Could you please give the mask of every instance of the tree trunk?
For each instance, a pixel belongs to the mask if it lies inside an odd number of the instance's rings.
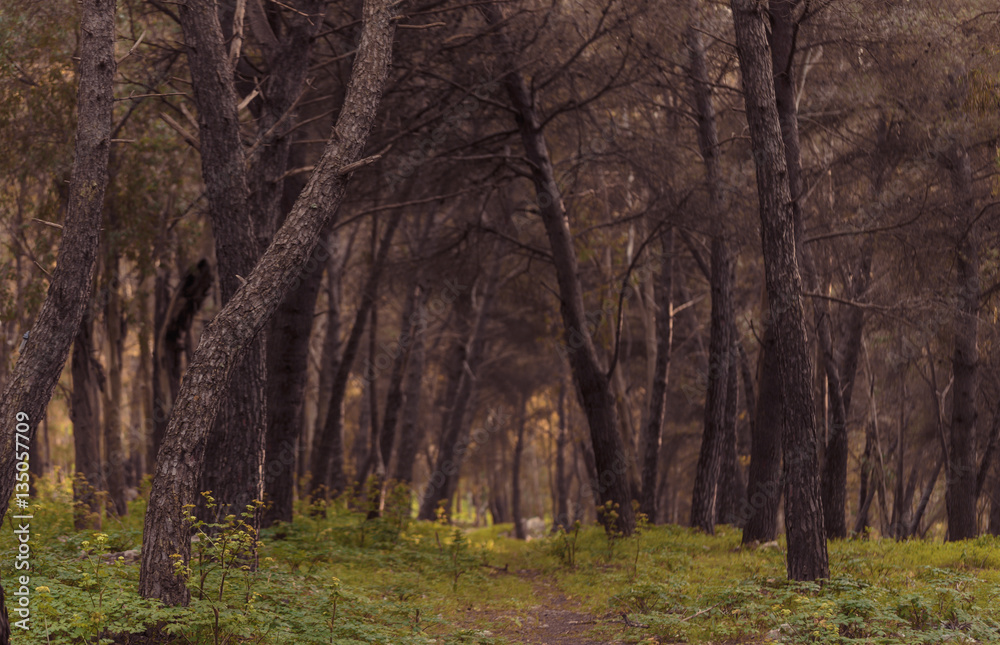
[[[451,405],[445,409],[445,421],[442,425],[443,433],[438,446],[438,453],[434,469],[423,494],[418,516],[421,520],[434,520],[437,516],[437,510],[440,504],[450,499],[456,487],[468,442],[466,421],[477,382],[477,374],[486,346],[485,328],[489,319],[498,279],[499,261],[493,260],[480,301],[475,312],[475,320],[464,352],[460,352],[465,356],[459,368],[457,386]],[[444,510],[450,515],[448,507]]]
[[[608,376],[601,367],[593,341],[588,332],[586,312],[578,269],[578,261],[561,193],[556,181],[553,167],[534,98],[517,65],[513,45],[501,29],[493,31],[494,44],[505,73],[503,82],[517,116],[516,121],[530,166],[541,217],[549,240],[560,294],[560,306],[569,358],[580,400],[588,418],[598,474],[598,488],[594,491],[597,503],[608,501],[617,506],[618,515],[615,527],[605,524],[608,530],[615,529],[629,536],[634,530],[635,518],[631,503],[625,447],[618,426],[617,414]],[[504,20],[499,6],[490,4],[480,7],[489,24],[497,28]]]
[[[764,543],[776,540],[778,511],[781,495],[780,481],[781,467],[781,428],[782,424],[777,359],[776,334],[770,321],[766,319],[759,353],[757,375],[757,397],[753,406],[755,411],[751,428],[751,457],[748,471],[747,498],[740,515],[744,523],[742,544]],[[765,296],[764,311],[769,319],[769,305]]]
[[[841,539],[847,537],[847,530],[845,517],[847,468],[849,452],[847,426],[847,414],[843,394],[843,388],[838,367],[833,352],[830,313],[827,301],[819,298],[814,300],[815,315],[819,321],[818,332],[824,368],[828,386],[830,413],[830,430],[826,446],[822,474],[822,493],[824,518],[827,539]]]
[[[121,310],[118,277],[118,259],[116,255],[109,255],[104,277],[106,298],[104,314],[107,346],[107,382],[103,390],[103,414],[104,457],[103,462],[110,505],[109,510],[119,516],[126,514],[124,469],[128,459],[123,446],[121,424],[122,379],[123,321]]]
[[[6,382],[0,402],[0,423],[4,429],[0,442],[0,516],[6,513],[15,486],[16,434],[18,423],[24,424],[29,442],[34,434],[61,374],[81,323],[92,288],[99,248],[102,206],[108,179],[108,158],[111,142],[113,87],[116,65],[114,54],[116,6],[114,0],[82,0],[79,48],[77,122],[74,161],[68,192],[69,197],[55,269],[49,282],[48,291],[13,370]],[[8,643],[10,634],[6,610],[0,606],[0,645]]]
[[[167,290],[166,277],[158,275],[155,288],[161,294],[156,296],[157,306],[162,302],[163,311],[157,314],[158,321],[155,325],[157,329],[154,347],[153,399],[154,413],[154,434],[150,465],[155,465],[156,458],[170,412],[179,390],[182,373],[182,358],[192,344],[191,331],[195,316],[201,308],[211,288],[213,280],[211,268],[207,260],[203,259],[186,271],[177,290],[167,303]]]
[[[325,423],[322,432],[314,438],[312,461],[312,471],[311,494],[326,496],[340,494],[347,484],[344,466],[343,406],[352,366],[357,355],[366,320],[376,300],[379,280],[386,263],[392,240],[401,220],[402,210],[397,210],[392,216],[379,244],[368,279],[363,289],[360,303],[332,383]]]
[[[294,494],[296,456],[303,432],[301,427],[308,363],[310,333],[313,325],[315,305],[321,285],[325,258],[318,258],[315,266],[304,275],[298,287],[284,298],[276,313],[268,332],[267,355],[267,423],[264,489],[268,505],[261,523],[266,527],[277,521],[291,522]],[[329,239],[325,231],[320,238]]]
[[[389,68],[394,30],[393,12],[386,0],[365,0],[363,28],[346,97],[327,147],[292,211],[244,285],[206,328],[181,387],[162,447],[145,520],[139,592],[145,597],[157,598],[170,605],[185,604],[190,598],[185,582],[174,574],[174,554],[179,554],[183,565],[189,562],[190,548],[186,504],[194,504],[209,431],[223,402],[230,377],[250,343],[263,328],[302,272],[319,241],[323,229],[336,213],[352,171],[367,161],[358,162],[373,124]]]
[[[425,336],[427,324],[425,308],[429,292],[421,285],[417,287],[417,292],[414,303],[415,308],[413,316],[416,322],[412,335],[412,345],[406,367],[405,382],[405,390],[403,394],[402,423],[399,434],[399,441],[392,478],[404,484],[412,484],[414,464],[423,439],[425,426],[420,419],[420,395],[425,362]]]
[[[301,437],[304,444],[299,448],[299,478],[305,477],[309,471],[312,454],[311,446],[315,443],[315,438],[321,435],[326,423],[327,411],[333,381],[340,359],[340,308],[342,296],[341,289],[341,254],[346,257],[350,253],[342,253],[338,245],[331,245],[332,251],[327,263],[326,273],[327,277],[326,286],[327,303],[326,322],[317,385],[316,416],[311,434]]]
[[[875,448],[875,440],[872,425],[868,424],[866,431],[866,439],[864,452],[860,464],[860,474],[859,503],[853,533],[862,535],[868,524],[868,512],[875,488],[872,478]]]
[[[527,536],[521,504],[521,492],[520,479],[521,463],[524,445],[524,436],[527,422],[526,417],[526,399],[522,398],[519,403],[517,416],[515,422],[517,430],[511,469],[511,505],[516,539],[525,540]]]
[[[722,462],[725,437],[727,432],[726,413],[726,393],[729,381],[728,376],[731,364],[732,298],[733,259],[724,240],[718,235],[712,241],[711,247],[712,305],[709,348],[709,367],[707,377],[707,389],[704,412],[704,431],[697,466],[691,505],[691,526],[697,527],[710,534],[714,534],[718,485]]]
[[[906,532],[907,536],[912,536],[916,535],[920,522],[928,504],[937,480],[944,465],[944,459],[942,455],[938,460],[934,469],[928,480],[921,498],[908,526]]]
[[[800,294],[802,290],[796,257],[794,221],[787,177],[788,172],[779,120],[763,7],[754,0],[731,0],[750,135],[755,154],[766,286],[769,297],[771,320],[778,343],[775,348],[777,362],[782,424],[782,449],[785,456],[783,468],[786,530],[788,545],[788,577],[794,580],[811,580],[828,577],[829,571],[819,485],[814,413],[809,360]]]
[[[70,414],[73,425],[75,475],[73,484],[74,510],[74,526],[75,530],[100,529],[100,509],[95,491],[103,489],[99,434],[100,423],[99,404],[99,367],[93,355],[92,320],[87,316],[83,316],[74,342],[71,365],[73,387],[70,398]]]
[[[252,271],[260,252],[251,215],[245,153],[241,138],[237,95],[215,1],[196,0],[180,5],[178,13],[186,45],[194,99],[199,109],[199,134],[202,169],[218,264],[221,304],[227,304],[240,287],[240,281]],[[212,523],[231,513],[239,516],[251,501],[263,497],[262,473],[266,422],[264,333],[251,338],[240,364],[232,371],[228,394],[214,420],[215,424],[209,437],[199,490],[211,491],[218,505],[209,510],[204,497],[197,497],[198,516]],[[259,514],[252,524],[259,526]]]
[[[268,328],[267,337],[267,422],[265,452],[264,494],[268,504],[260,522],[266,528],[278,521],[291,522],[296,478],[296,459],[304,442],[303,411],[307,376],[310,338],[315,318],[314,312],[328,256],[316,258],[297,287],[284,298]],[[272,204],[272,208],[282,211],[279,218],[291,208],[305,184],[302,174],[275,183],[283,184],[283,198],[280,204]],[[326,250],[333,255],[330,245],[331,234],[328,228],[320,235]],[[288,154],[284,151],[281,163],[287,165]],[[277,163],[270,153],[265,159]],[[266,127],[262,118],[261,128]]]
[[[946,496],[948,520],[948,540],[960,540],[977,536],[976,487],[977,468],[976,459],[976,433],[979,353],[977,345],[980,286],[979,281],[979,246],[972,192],[972,171],[968,153],[961,149],[950,161],[952,178],[957,204],[956,229],[963,233],[958,245],[956,256],[958,309],[954,321],[953,397]]]
[[[394,347],[390,345],[383,345],[383,351],[388,353],[392,347],[392,364],[382,424],[378,434],[378,449],[383,467],[379,474],[380,481],[378,488],[382,491],[392,464],[400,413],[404,403],[403,382],[407,363],[413,342],[414,328],[419,321],[415,316],[418,301],[421,297],[421,289],[418,278],[409,289],[402,313],[399,334]],[[379,362],[377,359],[368,367],[377,371]],[[376,374],[365,371],[363,378],[374,378]]]
[[[706,172],[706,181],[709,197],[709,216],[713,221],[713,238],[711,246],[711,312],[708,373],[704,415],[704,430],[695,479],[691,510],[691,523],[712,535],[718,509],[720,474],[724,457],[731,439],[733,453],[732,462],[735,467],[735,426],[728,417],[727,392],[732,361],[731,352],[734,340],[733,307],[732,299],[734,260],[726,239],[727,227],[723,221],[724,213],[721,172],[718,156],[718,132],[706,57],[696,16],[687,32],[692,89],[698,116],[698,141]],[[697,16],[697,1],[690,3],[693,15]]]
[[[641,440],[642,472],[641,496],[639,511],[645,514],[651,523],[655,523],[657,516],[657,488],[662,437],[673,337],[673,281],[674,231],[672,227],[662,238],[662,251],[660,281],[654,285],[656,304],[656,343],[655,368],[644,430]]]
[[[380,428],[377,414],[378,410],[378,398],[377,377],[366,378],[362,375],[364,386],[361,405],[366,412],[365,421],[359,425],[359,430],[367,430],[367,446],[363,445],[366,438],[362,432],[356,440],[356,445],[361,444],[362,455],[361,467],[356,470],[356,488],[366,494],[365,486],[371,475],[378,477],[384,472],[384,464],[381,452]],[[367,360],[370,365],[377,357],[376,341],[378,325],[377,304],[372,306],[370,314],[370,322],[368,328],[368,343]]]
[[[716,512],[716,523],[736,526],[740,525],[739,508],[746,495],[746,489],[738,459],[738,439],[737,426],[739,395],[739,357],[736,325],[732,322],[730,334],[732,343],[729,349],[729,368],[727,376],[726,401],[723,423],[724,434],[723,438],[721,467],[717,497]]]
[[[565,449],[569,442],[566,402],[567,375],[563,374],[560,381],[557,399],[558,433],[556,440],[555,511],[553,530],[561,529],[568,531],[572,523],[569,514],[569,478],[567,473]]]

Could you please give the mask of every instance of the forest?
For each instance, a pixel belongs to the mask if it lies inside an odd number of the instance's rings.
[[[147,644],[321,643],[594,645],[608,643],[1000,643],[1000,10],[980,0],[0,0],[0,604],[0,643]]]

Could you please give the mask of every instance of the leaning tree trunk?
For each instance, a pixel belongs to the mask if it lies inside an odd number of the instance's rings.
[[[788,546],[787,576],[794,580],[811,580],[828,577],[829,571],[819,485],[813,397],[803,312],[800,296],[802,290],[797,261],[792,201],[787,181],[787,168],[774,88],[772,66],[767,36],[765,8],[754,0],[731,0],[749,130],[756,166],[766,287],[769,298],[771,320],[778,342],[775,348],[777,362],[782,422],[782,449],[785,456],[783,468],[786,530]]]
[[[114,54],[116,5],[114,0],[82,0],[79,47],[77,123],[74,161],[68,192],[69,198],[55,270],[50,280],[48,291],[17,362],[6,383],[0,403],[0,516],[5,515],[15,484],[16,439],[18,423],[33,437],[61,374],[84,315],[96,270],[103,200],[108,178],[108,159],[111,142],[113,87],[116,65]],[[6,610],[0,605],[0,645],[10,642]]]
[[[662,250],[660,280],[654,287],[656,306],[656,347],[654,375],[649,400],[649,408],[642,434],[641,443],[643,456],[641,494],[639,511],[647,516],[650,523],[655,523],[657,518],[657,489],[663,426],[673,338],[673,277],[674,231],[672,227],[662,238]],[[562,414],[559,421],[564,424]]]
[[[73,425],[74,455],[75,468],[73,487],[74,511],[74,529],[79,530],[100,528],[100,511],[96,490],[103,489],[99,438],[100,418],[98,388],[99,368],[93,355],[92,320],[86,315],[81,321],[74,343],[71,362],[72,388],[70,399],[70,415]]]
[[[393,10],[387,0],[365,0],[363,27],[347,94],[329,143],[292,211],[244,285],[204,330],[174,407],[157,467],[145,522],[139,592],[145,597],[157,598],[170,605],[185,604],[190,597],[184,580],[175,574],[173,554],[179,554],[184,565],[190,560],[190,546],[186,504],[194,504],[209,432],[226,394],[228,380],[248,346],[263,328],[306,265],[316,247],[322,231],[340,205],[351,172],[374,159],[358,161],[373,125],[390,64],[394,29]]]
[[[953,397],[949,455],[946,471],[947,490],[948,540],[959,540],[977,537],[976,491],[976,480],[978,472],[976,461],[976,432],[978,376],[977,369],[979,358],[977,343],[980,289],[979,274],[978,238],[972,192],[972,171],[968,153],[961,149],[950,159],[952,179],[957,203],[956,229],[962,233],[956,255],[958,308],[955,318],[953,366]]]
[[[569,358],[579,397],[588,418],[598,474],[595,484],[596,503],[610,502],[617,507],[618,516],[614,527],[606,523],[607,530],[615,529],[628,536],[634,531],[635,517],[631,502],[625,446],[618,427],[617,414],[608,376],[602,368],[592,339],[588,332],[583,290],[579,277],[578,262],[564,204],[542,129],[536,101],[519,69],[513,44],[500,27],[504,20],[501,8],[493,3],[480,7],[487,21],[494,28],[493,40],[505,74],[503,81],[516,115],[516,122],[530,167],[541,216],[549,241],[560,294],[560,306]]]

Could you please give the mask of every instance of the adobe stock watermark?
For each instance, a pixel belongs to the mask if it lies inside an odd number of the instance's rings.
[[[14,533],[17,537],[17,550],[14,567],[16,571],[31,572],[30,521],[33,517],[30,511],[29,491],[30,445],[30,434],[29,415],[19,411],[16,415],[17,422],[15,436],[15,472],[15,502],[17,509],[17,514],[12,515],[12,519],[18,523]],[[12,625],[26,631],[30,629],[30,575],[22,572],[17,579],[18,588],[12,594],[15,601],[10,609],[21,618]]]

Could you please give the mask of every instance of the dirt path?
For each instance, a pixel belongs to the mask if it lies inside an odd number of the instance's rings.
[[[551,582],[530,571],[520,571],[513,574],[532,582],[534,589],[536,605],[527,610],[517,611],[509,610],[501,611],[485,610],[469,615],[481,630],[487,623],[493,635],[502,637],[513,643],[529,645],[610,645],[611,641],[595,640],[588,635],[597,622],[597,617],[581,611],[578,603],[567,597]]]

